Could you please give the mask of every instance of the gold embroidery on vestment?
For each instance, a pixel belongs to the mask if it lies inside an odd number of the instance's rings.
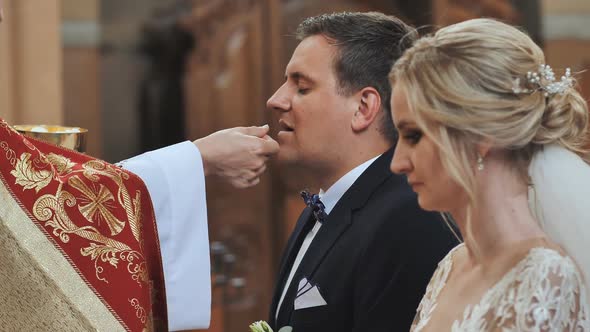
[[[13,170],[9,173],[16,178],[16,184],[21,185],[25,189],[34,189],[37,193],[49,184],[52,178],[52,172],[45,169],[35,169],[31,160],[31,153],[23,153],[17,160]]]
[[[69,159],[64,156],[51,153],[46,156],[47,161],[53,165],[57,171],[59,175],[65,175],[71,172],[73,167],[76,165]]]
[[[143,331],[146,332],[151,330],[152,329],[148,328],[153,326],[152,318],[146,311],[139,303],[139,301],[135,298],[131,299],[128,299],[128,303],[129,301],[131,305],[136,311],[136,317],[140,319],[140,321],[144,324],[144,328]]]
[[[77,225],[70,218],[65,207],[78,207],[79,212],[91,223],[99,225],[102,220],[106,222],[112,236],[119,234],[125,228],[126,222],[115,217],[111,211],[115,206],[115,197],[106,186],[98,182],[101,175],[115,182],[118,188],[117,195],[117,201],[124,208],[134,238],[139,242],[141,230],[140,214],[141,198],[139,190],[132,199],[123,181],[129,179],[129,175],[117,168],[97,160],[88,161],[82,165],[82,170],[73,170],[74,164],[66,157],[55,154],[49,154],[45,157],[31,161],[31,154],[24,152],[16,161],[11,173],[15,178],[16,184],[22,186],[23,190],[34,189],[37,193],[51,182],[54,173],[46,169],[39,169],[43,163],[50,163],[60,175],[81,172],[84,177],[97,185],[88,185],[77,175],[71,176],[68,181],[71,187],[79,192],[78,196],[67,190],[62,190],[61,182],[55,195],[49,194],[43,195],[36,200],[33,206],[33,214],[40,222],[44,222],[44,226],[53,228],[52,233],[64,243],[68,243],[72,234],[91,241],[88,246],[80,249],[81,255],[87,257],[94,261],[96,276],[98,280],[108,283],[108,276],[103,274],[107,265],[117,268],[120,261],[127,262],[126,268],[132,279],[140,285],[148,282],[148,275],[146,263],[142,253],[133,250],[127,245],[100,233],[96,227],[89,225]],[[7,152],[7,158],[11,157]]]
[[[91,160],[83,165],[84,171],[84,175],[90,180],[94,182],[98,182],[98,174],[105,176],[112,179],[116,183],[119,188],[117,195],[118,202],[123,206],[126,212],[131,230],[135,238],[139,243],[141,231],[140,212],[140,195],[138,190],[135,198],[131,199],[127,189],[123,184],[123,180],[130,177],[120,169],[110,166],[103,162],[96,160]]]
[[[80,179],[76,176],[72,176],[69,180],[70,185],[82,193],[82,197],[79,197],[79,201],[78,208],[81,213],[89,222],[94,223],[96,218],[98,224],[102,221],[106,222],[111,232],[111,235],[116,235],[120,233],[125,225],[125,223],[114,216],[110,210],[114,207],[114,204],[109,204],[110,200],[114,202],[114,197],[112,194],[104,185],[100,184],[98,189],[89,187]]]
[[[14,167],[16,164],[16,153],[11,149],[6,141],[2,141],[1,143],[0,141],[0,147],[5,151],[7,160],[8,160],[10,164]]]

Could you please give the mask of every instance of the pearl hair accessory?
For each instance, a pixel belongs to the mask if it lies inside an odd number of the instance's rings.
[[[567,67],[564,76],[562,76],[560,81],[556,81],[554,72],[550,66],[545,64],[540,64],[538,72],[527,72],[527,81],[524,86],[532,86],[532,89],[522,87],[520,78],[515,78],[512,91],[516,94],[529,94],[539,90],[544,92],[545,97],[548,97],[557,93],[564,94],[566,90],[573,86],[573,79],[571,75],[571,69]]]

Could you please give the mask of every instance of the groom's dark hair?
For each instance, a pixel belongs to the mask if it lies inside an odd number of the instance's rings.
[[[396,135],[392,120],[390,106],[391,86],[389,80],[389,73],[395,61],[400,58],[404,51],[412,45],[418,36],[416,30],[397,18],[376,12],[344,12],[340,13],[325,14],[308,18],[298,26],[296,36],[298,40],[317,35],[323,35],[334,45],[339,49],[334,59],[333,69],[338,81],[339,93],[345,95],[350,95],[365,87],[370,86],[376,89],[380,95],[384,114],[380,128],[383,135],[394,144]]]

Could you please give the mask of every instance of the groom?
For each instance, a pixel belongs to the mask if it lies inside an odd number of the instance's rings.
[[[302,213],[288,242],[281,261],[270,311],[270,324],[275,330],[290,325],[295,332],[336,331],[408,331],[418,305],[436,265],[457,242],[438,215],[422,211],[405,177],[392,174],[389,169],[396,138],[390,114],[390,88],[388,76],[392,64],[415,39],[415,32],[397,18],[377,13],[338,13],[308,18],[298,27],[297,36],[300,42],[286,68],[284,83],[267,102],[267,107],[278,115],[280,128],[277,139],[280,145],[279,160],[300,167],[314,178],[308,186],[321,188],[319,196],[303,194],[309,205]]]

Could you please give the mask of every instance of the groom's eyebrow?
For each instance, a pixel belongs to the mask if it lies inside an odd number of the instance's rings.
[[[297,82],[301,81],[301,80],[305,81],[309,83],[313,83],[314,81],[312,78],[305,74],[301,72],[291,72],[293,73],[289,73],[289,77],[290,77]]]

